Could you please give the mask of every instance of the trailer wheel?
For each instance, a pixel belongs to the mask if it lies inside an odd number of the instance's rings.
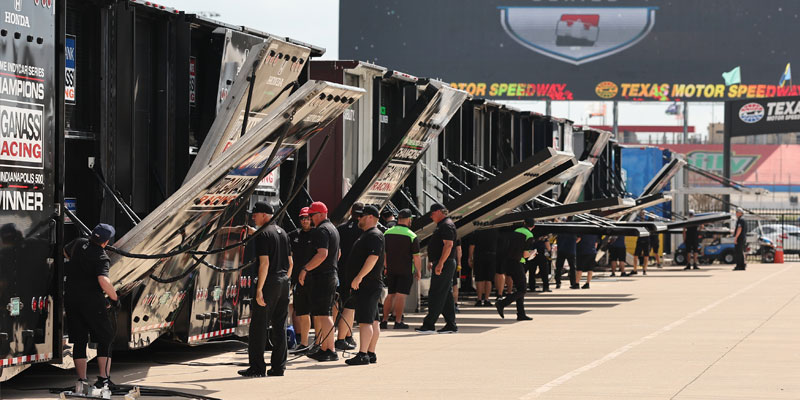
[[[687,261],[686,256],[685,254],[681,252],[677,252],[674,257],[674,263],[678,265],[685,265]]]
[[[774,263],[775,259],[775,252],[773,251],[767,251],[763,253],[762,260],[763,263]]]
[[[721,261],[725,264],[732,264],[735,262],[734,257],[735,259],[733,251],[729,251],[724,253],[721,257]]]

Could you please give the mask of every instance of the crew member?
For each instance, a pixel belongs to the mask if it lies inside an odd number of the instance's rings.
[[[746,245],[747,226],[746,225],[743,217],[744,213],[743,209],[737,207],[736,212],[737,219],[734,233],[736,265],[733,271],[742,271],[746,269],[745,257],[744,253]]]
[[[652,253],[656,256],[654,261],[657,268],[662,268],[661,262],[660,241],[660,237],[661,235],[657,232],[653,232],[650,236],[650,249]]]
[[[416,234],[410,229],[412,218],[412,212],[408,209],[399,210],[397,225],[388,229],[384,234],[385,247],[386,283],[388,290],[388,294],[383,304],[383,317],[380,325],[381,329],[387,329],[389,313],[393,310],[395,316],[394,329],[409,329],[408,325],[403,322],[403,313],[406,297],[410,294],[410,290],[415,279],[419,280],[421,276],[420,244]]]
[[[345,268],[351,250],[355,242],[363,232],[359,227],[359,222],[364,206],[361,202],[355,202],[351,208],[350,219],[336,228],[340,238],[340,243],[341,255],[337,264],[343,267],[338,269],[339,283],[338,289],[341,308],[341,316],[337,316],[338,309],[333,310],[333,319],[338,322],[337,340],[335,342],[335,348],[339,350],[351,350],[356,348],[356,343],[352,336],[351,328],[353,325],[354,309],[354,305],[347,303],[350,293],[350,279]]]
[[[534,275],[534,269],[538,269],[538,277],[543,282],[542,291],[545,292],[552,292],[549,286],[549,276],[552,269],[550,256],[551,246],[548,235],[536,237],[533,243],[533,248],[536,252],[535,258],[531,261],[534,265],[529,272],[531,275],[530,279],[531,287],[531,291],[535,291],[536,279],[536,275]]]
[[[650,241],[649,237],[646,236],[642,237],[638,237],[636,244],[634,255],[634,260],[633,271],[628,275],[638,275],[638,265],[641,263],[643,275],[647,275],[647,265],[649,260],[650,246]],[[644,216],[645,216],[644,210],[642,210],[639,215],[640,222],[645,220]]]
[[[307,356],[319,361],[337,361],[339,356],[335,353],[334,344],[332,310],[335,296],[337,280],[337,265],[339,257],[339,246],[340,240],[338,232],[328,218],[328,210],[325,204],[321,202],[313,202],[309,208],[309,215],[315,228],[312,232],[312,245],[316,252],[310,261],[304,266],[298,276],[298,280],[301,285],[309,284],[311,303],[311,314],[313,319],[316,337],[321,337],[316,341],[321,345],[319,350]]]
[[[625,272],[626,258],[627,254],[625,240],[625,236],[619,235],[612,240],[609,246],[611,269],[611,277],[615,276],[615,270],[618,269],[622,277],[628,276]]]
[[[495,278],[497,245],[499,233],[498,229],[487,229],[478,231],[473,234],[473,240],[469,247],[469,256],[470,264],[472,268],[476,283],[477,299],[475,306],[492,306],[491,302],[488,300],[492,286],[492,282]]]
[[[379,229],[383,232],[394,226],[398,223],[395,218],[395,214],[388,206],[383,208],[381,212],[381,219]]]
[[[575,234],[569,233],[562,233],[557,235],[556,242],[557,246],[556,273],[555,271],[556,289],[560,288],[563,271],[564,263],[567,262],[570,269],[568,274],[570,282],[570,289],[579,289],[579,288],[576,278],[576,244],[577,238]]]
[[[525,218],[525,226],[517,228],[509,237],[508,250],[507,254],[505,271],[513,279],[515,291],[511,294],[496,301],[495,306],[499,315],[504,319],[504,308],[513,302],[516,302],[517,320],[531,320],[532,318],[526,315],[524,307],[524,299],[526,291],[526,281],[523,263],[529,258],[532,242],[533,234],[531,231],[534,227],[535,221],[530,218]]]
[[[509,236],[514,233],[506,230],[498,230],[497,250],[496,257],[495,288],[497,296],[496,297],[496,302],[505,294],[511,294],[511,287],[506,288],[507,277],[506,273],[506,258],[508,251]]]
[[[309,333],[311,324],[310,317],[310,295],[306,287],[298,283],[298,275],[302,268],[293,268],[291,278],[293,293],[292,315],[294,328],[299,337],[299,345],[297,349],[299,351],[307,350],[309,345]],[[312,225],[311,220],[308,214],[308,207],[303,207],[299,214],[299,218],[301,227],[289,234],[291,246],[293,263],[296,263],[299,267],[305,265],[313,256],[316,250],[311,243],[311,237]]]
[[[355,304],[355,319],[359,326],[359,352],[353,357],[345,361],[347,365],[364,365],[377,362],[377,358],[375,352],[380,332],[378,320],[378,305],[383,288],[382,273],[384,262],[384,236],[377,227],[379,216],[378,209],[370,204],[363,208],[363,212],[358,225],[364,231],[354,244],[349,257],[347,267],[348,275],[354,271],[356,272],[351,281],[352,298]]]
[[[458,238],[455,243],[455,247],[456,259],[457,265],[452,278],[452,294],[454,301],[455,312],[458,313],[460,312],[459,307],[459,287],[461,275],[463,254],[461,244],[461,240],[462,239]]]
[[[429,293],[429,303],[428,312],[423,321],[423,325],[415,330],[421,333],[434,333],[435,326],[440,314],[444,317],[446,323],[444,327],[437,332],[442,333],[456,333],[458,330],[455,319],[455,307],[452,290],[452,281],[457,265],[455,246],[457,236],[455,224],[447,215],[447,210],[441,203],[434,203],[430,208],[430,217],[437,226],[429,241],[428,248],[428,254],[431,261],[428,266],[429,269],[433,267],[433,274],[431,278]]]
[[[683,230],[683,238],[686,251],[687,265],[683,270],[695,269],[699,269],[698,264],[698,253],[699,249],[698,236],[698,225],[685,227]],[[689,218],[694,217],[694,213],[691,209],[689,212]]]
[[[251,304],[251,320],[249,328],[248,354],[249,368],[237,372],[243,377],[262,377],[265,373],[269,376],[283,376],[286,367],[287,349],[286,323],[288,312],[290,283],[289,278],[292,273],[292,261],[289,237],[286,231],[274,224],[269,224],[274,212],[272,206],[264,202],[256,202],[252,210],[253,221],[257,227],[268,225],[255,239],[255,252],[258,259],[258,276],[254,296],[255,302]],[[267,372],[264,358],[264,351],[266,344],[268,323],[273,343],[270,366]],[[256,229],[248,226],[249,234],[255,233]]]
[[[593,275],[593,270],[596,263],[595,256],[596,258],[597,248],[598,236],[593,234],[585,234],[579,236],[577,242],[577,273],[576,280],[579,285],[580,283],[583,272],[587,272],[587,281],[582,287],[582,289],[589,289],[591,280]]]
[[[112,305],[119,306],[119,298],[108,276],[110,264],[110,260],[104,249],[115,234],[114,227],[101,223],[94,228],[89,238],[79,238],[69,244],[64,248],[70,259],[66,272],[65,303],[66,319],[70,340],[73,344],[73,356],[79,381],[87,382],[87,360],[86,349],[90,332],[94,342],[97,342],[97,356],[99,371],[94,387],[99,389],[113,384],[110,380],[111,352],[115,333],[112,324],[112,317],[107,314]]]

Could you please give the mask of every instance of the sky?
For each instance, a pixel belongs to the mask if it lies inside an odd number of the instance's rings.
[[[339,0],[263,0],[259,1],[251,0],[167,0],[162,4],[190,13],[215,13],[210,18],[234,25],[241,25],[280,36],[285,36],[325,48],[327,53],[320,59],[338,59],[339,47]],[[683,120],[665,112],[670,103],[654,102],[639,103],[625,102],[619,105],[619,125],[656,125],[683,126]],[[552,115],[572,120],[579,124],[612,125],[612,102],[576,102],[553,102]],[[705,137],[709,123],[723,121],[723,103],[689,103],[688,122],[700,136]],[[545,101],[504,101],[502,102],[519,109],[544,113],[545,109]],[[590,117],[590,115],[605,110],[605,117]],[[647,141],[648,135],[639,135],[640,140]],[[654,135],[649,138],[653,140],[662,135]]]

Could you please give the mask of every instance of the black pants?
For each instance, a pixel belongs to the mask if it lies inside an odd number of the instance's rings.
[[[429,305],[428,312],[423,321],[423,327],[433,329],[441,314],[447,325],[455,327],[455,305],[452,291],[453,279],[456,268],[456,261],[452,259],[448,259],[444,264],[440,275],[432,274],[428,298]]]
[[[524,300],[526,289],[525,274],[523,264],[520,262],[506,262],[506,274],[512,277],[515,290],[513,293],[502,298],[498,302],[500,308],[504,308],[514,302],[516,302],[517,314],[518,317],[525,315]]]
[[[575,254],[571,254],[563,253],[559,252],[557,256],[556,265],[555,279],[557,284],[560,284],[564,265],[565,261],[569,263],[570,270],[568,274],[571,286],[577,285],[576,272],[576,258]]]
[[[267,336],[267,323],[271,323],[271,334],[273,341],[273,347],[271,355],[271,369],[275,371],[285,371],[287,356],[287,347],[286,324],[288,312],[289,292],[289,278],[284,275],[276,278],[268,278],[263,289],[263,293],[266,307],[259,306],[254,298],[251,303],[251,323],[249,327],[249,340],[248,351],[250,368],[260,371],[266,371],[266,366],[264,358]]]
[[[746,267],[745,257],[744,253],[745,247],[744,243],[740,244],[736,244],[734,251],[735,260],[736,268],[743,269]]]
[[[551,262],[547,257],[542,256],[538,256],[534,258],[533,262],[538,269],[538,274],[539,279],[543,281],[543,291],[549,290],[549,275],[552,269]],[[533,287],[535,287],[535,277],[531,275],[532,279]],[[531,270],[531,274],[534,272]]]

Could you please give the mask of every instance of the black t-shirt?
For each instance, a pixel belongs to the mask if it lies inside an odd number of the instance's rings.
[[[380,222],[377,227],[380,231],[385,233],[387,230],[397,225],[397,221],[395,220],[389,221],[385,221],[381,219]]]
[[[387,230],[384,234],[385,250],[386,255],[387,273],[400,275],[407,274],[411,274],[413,270],[413,255],[420,253],[420,244],[416,234],[407,227],[402,225],[397,225]]]
[[[736,244],[742,244],[746,243],[747,226],[745,223],[744,218],[738,218],[737,220],[736,227],[734,231],[734,236],[736,235],[736,231],[740,228],[741,228],[741,232],[739,238],[739,240],[737,240]]]
[[[577,243],[577,255],[593,255],[597,253],[597,249],[596,246],[599,239],[597,235],[591,234],[587,234],[583,235],[580,235],[580,242]],[[644,238],[647,239],[647,237]]]
[[[519,228],[512,232],[507,236],[508,244],[506,255],[507,255],[506,260],[513,260],[517,262],[524,262],[524,251],[533,249],[533,234],[526,228]]]
[[[103,248],[85,238],[79,238],[67,244],[66,251],[71,256],[65,272],[66,278],[66,292],[68,296],[73,296],[83,298],[92,298],[103,299],[104,294],[97,279],[99,275],[109,277],[110,259]]]
[[[696,243],[698,240],[698,226],[691,226],[686,228],[686,237],[685,241],[691,243]]]
[[[575,234],[567,233],[562,233],[557,235],[556,242],[558,246],[558,250],[559,254],[564,255],[576,255],[576,247],[577,237]]]
[[[480,230],[471,235],[473,237],[471,243],[475,245],[474,254],[495,254],[498,248],[499,234],[499,229],[486,229],[484,230]]]
[[[335,226],[330,221],[326,219],[315,228],[312,232],[312,245],[315,255],[317,249],[325,248],[329,251],[326,258],[318,267],[309,272],[312,274],[323,274],[332,272],[336,272],[338,263],[340,244],[340,236]]]
[[[298,229],[290,233],[289,236],[291,247],[291,252],[295,266],[292,272],[292,279],[296,280],[299,274],[302,269],[314,255],[316,251],[311,242],[312,234],[312,230],[304,231],[300,227]]]
[[[434,232],[429,241],[428,248],[429,261],[436,265],[439,261],[443,252],[444,240],[449,240],[453,242],[453,246],[447,260],[457,260],[456,243],[457,237],[456,228],[452,220],[448,217],[438,223]]]
[[[363,232],[354,244],[346,265],[347,277],[347,281],[351,282],[363,267],[365,262],[369,256],[376,255],[379,257],[372,269],[362,280],[362,285],[381,282],[382,271],[384,262],[384,236],[376,226]]]
[[[271,224],[255,238],[255,248],[256,256],[269,256],[269,267],[267,277],[268,281],[276,278],[287,273],[289,266],[289,256],[291,253],[290,242],[286,231],[274,224]]]
[[[340,261],[342,265],[346,265],[347,260],[353,245],[363,232],[358,226],[358,219],[350,219],[336,228],[340,238],[340,242],[341,256]]]

